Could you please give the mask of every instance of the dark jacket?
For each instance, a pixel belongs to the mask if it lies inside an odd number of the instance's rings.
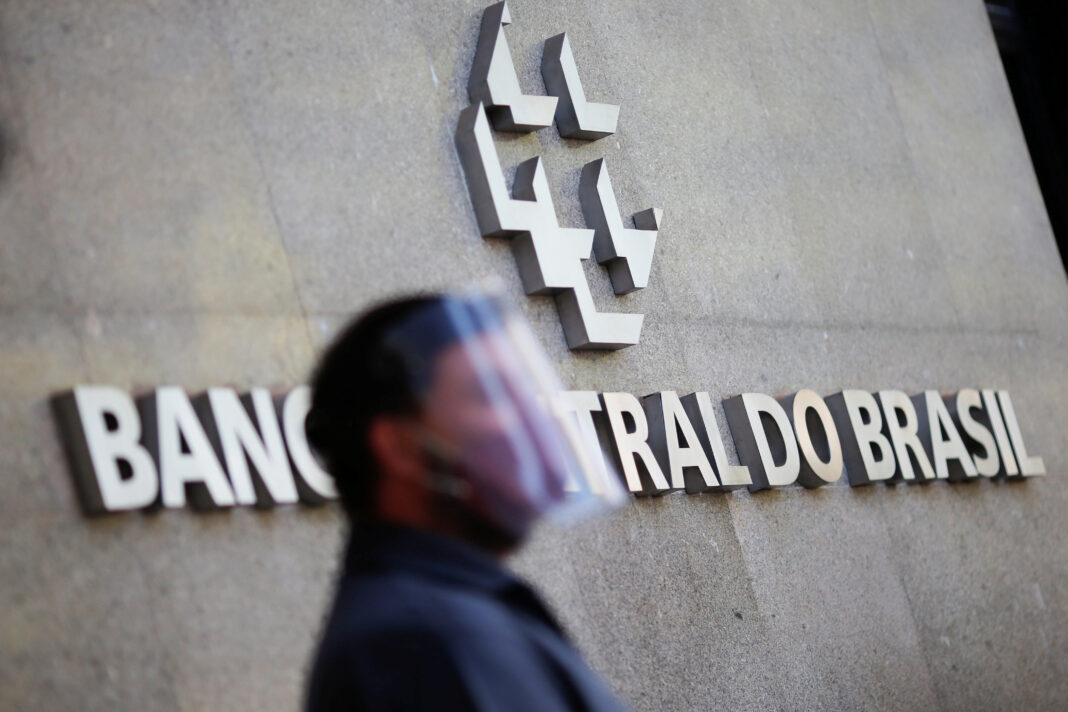
[[[510,712],[571,710],[616,711],[625,709],[590,671],[536,595],[489,556],[460,542],[401,527],[367,526],[355,528],[333,608],[309,680],[307,712],[333,712],[341,710],[471,710]]]

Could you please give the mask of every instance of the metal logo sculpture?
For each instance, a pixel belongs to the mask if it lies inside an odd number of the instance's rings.
[[[510,196],[490,129],[490,120],[499,131],[530,132],[550,127],[554,118],[561,136],[574,139],[597,140],[615,132],[620,107],[586,101],[575,60],[566,33],[545,41],[541,69],[549,97],[522,93],[503,28],[512,21],[505,1],[485,9],[467,92],[473,104],[461,113],[455,137],[481,235],[510,238],[526,294],[554,295],[570,349],[618,349],[638,343],[643,320],[642,314],[598,312],[581,263],[592,255],[607,268],[615,294],[625,294],[646,287],[662,215],[660,209],[649,209],[634,215],[635,229],[624,228],[604,159],[589,162],[582,171],[579,189],[581,207],[589,229],[560,227],[539,156],[519,164]]]

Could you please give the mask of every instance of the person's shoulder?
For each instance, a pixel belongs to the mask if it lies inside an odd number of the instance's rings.
[[[464,649],[468,642],[474,650],[485,648],[472,629],[462,596],[433,583],[403,574],[388,573],[379,575],[359,576],[342,582],[335,605],[319,648],[309,685],[309,710],[349,709],[340,700],[359,700],[365,709],[476,709],[470,698],[471,675],[465,660],[478,653]]]
[[[440,711],[503,710],[522,712],[572,709],[576,694],[589,702],[588,709],[619,710],[618,706],[566,643],[552,634],[543,639],[512,610],[490,593],[405,573],[388,572],[344,579],[310,681],[309,710],[364,709],[432,709]]]
[[[507,613],[496,599],[483,592],[404,572],[393,572],[345,578],[339,588],[334,614],[333,624],[351,635],[366,637],[396,634],[450,637],[457,635],[494,634],[507,630]]]

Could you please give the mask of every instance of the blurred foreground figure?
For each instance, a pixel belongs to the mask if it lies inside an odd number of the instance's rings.
[[[607,469],[597,444],[585,441],[560,410],[560,385],[527,326],[485,295],[418,297],[386,304],[368,312],[342,333],[324,356],[314,377],[311,409],[306,425],[309,440],[335,479],[342,502],[352,522],[351,537],[337,594],[308,684],[308,712],[343,710],[498,710],[502,712],[624,709],[581,659],[536,595],[498,563],[498,558],[516,547],[540,516],[572,518],[619,504],[626,497],[617,477]]]

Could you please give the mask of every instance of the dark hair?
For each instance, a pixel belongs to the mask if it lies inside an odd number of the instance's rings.
[[[312,377],[311,407],[305,425],[308,441],[335,480],[340,500],[350,517],[358,518],[370,513],[380,472],[367,440],[369,426],[378,415],[414,413],[418,406],[404,355],[387,343],[391,328],[425,308],[442,304],[445,298],[439,294],[397,299],[377,305],[356,318],[345,327],[323,354]]]

